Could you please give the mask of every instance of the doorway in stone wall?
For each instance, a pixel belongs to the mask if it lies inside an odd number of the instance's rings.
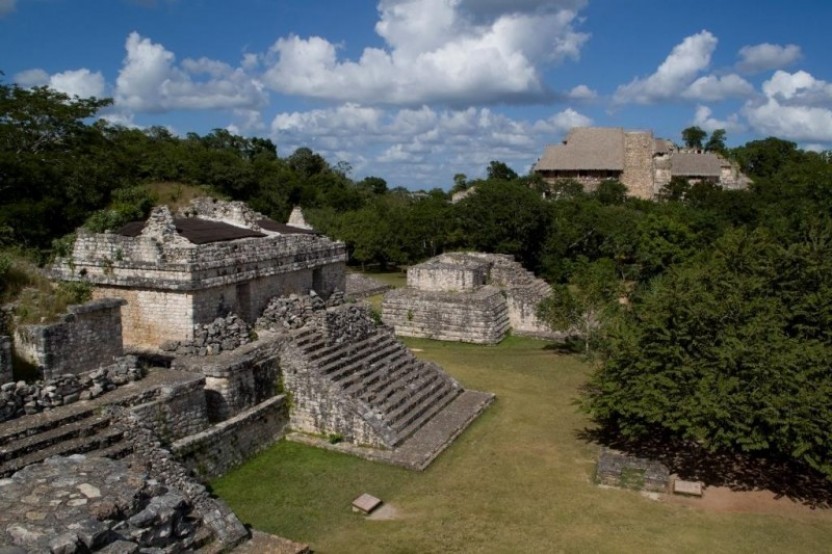
[[[238,315],[244,319],[247,323],[252,323],[257,315],[252,313],[251,296],[251,290],[250,283],[247,282],[238,284],[236,288],[236,293],[238,309]]]
[[[323,296],[325,291],[324,290],[324,281],[322,268],[314,268],[312,274],[312,289],[317,293]]]

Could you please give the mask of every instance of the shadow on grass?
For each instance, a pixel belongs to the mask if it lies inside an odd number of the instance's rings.
[[[623,439],[612,431],[603,429],[585,429],[577,433],[579,439],[616,449],[632,455],[661,462],[682,479],[700,481],[709,486],[720,486],[739,491],[769,490],[778,497],[785,497],[813,508],[832,508],[832,483],[821,473],[807,466],[791,460],[783,460],[725,452],[710,452],[693,443],[676,441],[659,437],[636,441]]]

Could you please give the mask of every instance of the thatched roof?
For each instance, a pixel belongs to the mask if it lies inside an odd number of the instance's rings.
[[[654,144],[654,154],[666,154],[672,151],[675,147],[673,142],[667,139],[663,139],[655,139]]]
[[[624,131],[620,128],[574,128],[570,132],[563,144],[547,146],[542,157],[535,165],[535,171],[555,171],[610,170],[623,171],[624,165]]]
[[[673,176],[690,177],[712,177],[719,178],[721,175],[721,167],[729,163],[716,154],[708,152],[701,153],[689,152],[676,152],[671,157],[671,172]]]

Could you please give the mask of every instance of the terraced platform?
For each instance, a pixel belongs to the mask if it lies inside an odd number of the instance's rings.
[[[137,406],[158,396],[163,388],[203,378],[189,373],[167,370],[158,370],[148,374],[144,379],[126,385],[92,400],[82,401],[37,414],[23,417],[0,424],[0,478],[4,478],[27,466],[54,456],[67,456],[73,454],[91,453],[114,459],[122,458],[133,452],[133,445],[125,439],[125,429],[113,423],[104,408],[108,406]]]
[[[493,395],[466,390],[436,364],[417,359],[386,326],[377,327],[359,340],[335,342],[317,327],[307,326],[291,333],[290,355],[282,357],[286,388],[292,393],[291,439],[319,446],[332,447],[366,457],[422,470],[493,400]]]

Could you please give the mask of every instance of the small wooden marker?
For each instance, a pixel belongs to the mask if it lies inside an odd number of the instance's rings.
[[[383,503],[380,499],[366,493],[364,493],[352,502],[352,509],[356,512],[362,512],[365,514],[369,514]]]

